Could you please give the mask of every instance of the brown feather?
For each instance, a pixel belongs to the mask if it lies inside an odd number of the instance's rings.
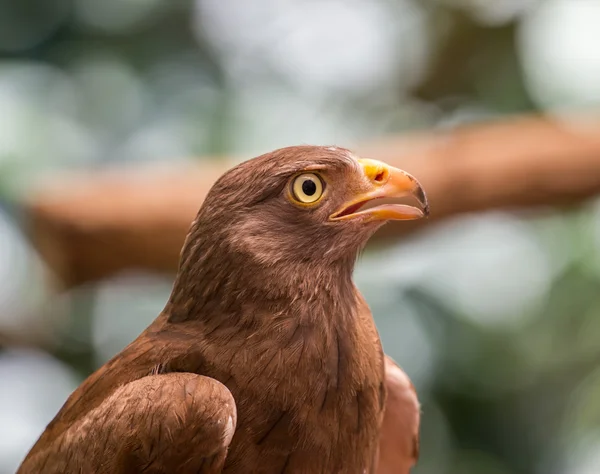
[[[378,474],[408,474],[419,458],[419,441],[420,407],[415,389],[406,374],[389,356],[385,356],[385,367],[387,391],[388,395],[384,418],[380,434]]]
[[[369,309],[351,281],[355,259],[370,236],[382,224],[330,223],[326,217],[360,188],[358,163],[348,151],[340,148],[304,146],[278,150],[241,164],[221,177],[209,192],[184,245],[174,289],[162,314],[136,340],[93,374],[74,392],[32,449],[18,472],[131,472],[374,473],[377,462],[380,429],[387,400],[382,347]],[[286,185],[294,174],[306,169],[319,169],[327,179],[328,195],[324,203],[312,209],[296,208],[285,197]]]
[[[122,473],[142,472],[155,473],[171,472],[173,466],[178,466],[184,472],[209,473],[221,473],[235,428],[236,420],[235,402],[230,392],[216,380],[193,374],[177,374],[173,373],[143,377],[120,386],[95,407],[87,412],[64,430],[49,430],[47,436],[38,443],[39,448],[31,453],[18,471],[54,474],[71,472]]]

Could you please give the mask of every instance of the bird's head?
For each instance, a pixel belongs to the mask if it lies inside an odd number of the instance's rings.
[[[422,218],[428,214],[428,205],[424,191],[416,179],[407,173],[379,161],[359,158],[344,148],[315,146],[297,146],[280,149],[239,164],[219,178],[208,193],[193,225],[182,254],[180,273],[205,266],[220,266],[223,272],[241,272],[246,269],[253,274],[261,273],[271,279],[284,274],[296,274],[300,277],[308,271],[322,272],[324,268],[332,268],[340,263],[351,272],[356,256],[372,234],[383,224],[392,220],[409,220]],[[415,207],[393,201],[408,195],[416,197],[420,207]]]

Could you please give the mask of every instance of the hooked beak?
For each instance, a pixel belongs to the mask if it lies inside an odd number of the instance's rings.
[[[367,159],[358,159],[367,183],[367,190],[344,204],[341,209],[330,216],[330,220],[336,221],[352,219],[359,217],[369,221],[400,220],[412,220],[427,217],[429,213],[429,207],[425,193],[419,182],[410,174],[379,161]],[[372,201],[378,199],[400,198],[408,195],[414,195],[422,208],[401,204],[385,204],[360,211],[363,206]]]

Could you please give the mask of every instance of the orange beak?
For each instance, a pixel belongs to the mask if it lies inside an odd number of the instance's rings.
[[[419,182],[412,176],[404,171],[379,161],[367,159],[358,159],[364,175],[363,192],[344,204],[341,209],[330,216],[330,220],[336,221],[360,218],[370,221],[397,220],[412,220],[427,217],[429,213],[429,207],[425,193]],[[401,204],[384,204],[366,209],[359,210],[373,200],[381,199],[400,198],[408,195],[414,196],[422,208]]]

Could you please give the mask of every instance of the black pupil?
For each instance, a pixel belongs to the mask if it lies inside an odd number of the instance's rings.
[[[312,196],[316,193],[317,189],[316,183],[310,179],[306,179],[302,184],[302,190],[304,194],[308,196]]]

